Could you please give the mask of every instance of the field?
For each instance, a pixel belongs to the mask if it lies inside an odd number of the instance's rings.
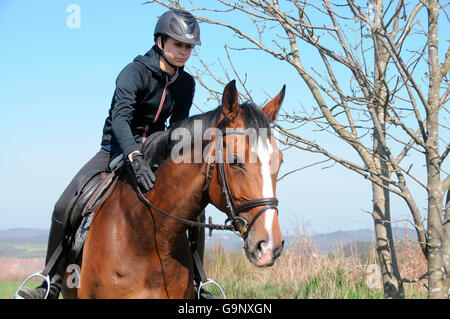
[[[369,299],[384,298],[382,287],[381,277],[369,270],[378,268],[374,246],[367,252],[358,252],[356,247],[343,247],[334,253],[326,254],[320,254],[313,240],[308,240],[306,236],[299,231],[295,234],[290,246],[286,248],[279,260],[271,268],[257,268],[249,263],[243,251],[229,252],[225,251],[218,245],[206,254],[205,269],[208,276],[221,284],[228,298],[267,298],[302,299],[315,298],[338,299]],[[402,247],[397,251],[401,275],[409,279],[417,279],[426,272],[426,262],[419,248],[407,240],[403,240],[397,244]],[[422,282],[416,283],[405,283],[405,298],[427,298],[427,291]],[[210,291],[219,296],[219,289],[211,287]]]
[[[269,298],[296,299],[320,298],[333,299],[377,299],[384,298],[379,273],[376,272],[377,262],[374,245],[369,243],[354,243],[340,248],[331,253],[320,253],[314,240],[307,237],[300,229],[291,238],[282,255],[272,267],[266,268],[257,268],[248,261],[242,249],[226,249],[220,242],[208,247],[205,256],[205,269],[207,276],[220,284],[223,288],[228,298],[254,298],[265,299]],[[419,248],[408,239],[402,239],[397,243],[397,255],[402,276],[408,279],[416,279],[422,276],[426,271],[426,262]],[[11,298],[20,284],[19,280],[41,269],[40,263],[44,260],[32,259],[9,258],[14,264],[20,271],[20,275],[11,276],[0,278],[0,299]],[[427,298],[427,291],[424,285],[425,281],[404,284],[406,298]],[[219,290],[211,285],[206,287],[215,295],[219,295]],[[31,282],[30,285],[38,285],[40,282]],[[7,264],[2,268],[8,268]]]
[[[0,299],[11,299],[14,294],[15,294],[21,283],[22,282],[12,281],[0,281]],[[30,281],[27,285],[27,286],[32,287],[37,287],[40,283],[41,282],[34,281]]]

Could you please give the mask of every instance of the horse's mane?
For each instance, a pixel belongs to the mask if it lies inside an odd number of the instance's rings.
[[[192,139],[191,140],[191,146],[195,143],[194,137],[198,137],[199,134],[194,134],[194,122],[200,120],[202,121],[202,131],[200,137],[201,138],[206,129],[213,127],[218,121],[222,112],[222,106],[218,106],[217,108],[207,112],[189,117],[173,124],[166,130],[154,135],[152,139],[147,139],[142,148],[145,160],[152,166],[156,165],[160,165],[170,156],[172,148],[179,141],[172,141],[170,137],[173,131],[178,128],[183,128],[188,130]],[[245,128],[254,128],[259,135],[259,129],[267,129],[268,135],[271,135],[270,123],[265,114],[256,106],[253,103],[247,102],[246,103],[239,105],[243,111]]]

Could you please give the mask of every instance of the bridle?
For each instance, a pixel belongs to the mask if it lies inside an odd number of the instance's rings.
[[[209,188],[212,177],[212,173],[215,164],[217,166],[218,174],[221,181],[222,191],[226,205],[226,213],[228,217],[226,223],[230,222],[236,232],[237,230],[245,241],[252,227],[258,218],[268,209],[273,209],[277,210],[278,200],[276,197],[264,198],[249,200],[243,203],[237,204],[235,202],[232,195],[225,170],[225,158],[223,148],[223,142],[221,138],[216,144],[215,156],[212,159],[209,165],[209,170],[206,182],[203,190],[209,195]],[[218,127],[221,131],[222,137],[235,134],[242,135],[246,135],[248,130],[242,129],[225,129],[226,123],[226,119],[223,119],[220,123]],[[249,223],[242,217],[239,214],[252,208],[258,207],[263,206]]]
[[[137,185],[135,185],[136,191],[140,199],[149,209],[153,209],[165,216],[170,218],[178,222],[191,226],[209,228],[211,233],[212,230],[231,230],[239,233],[245,241],[248,236],[249,232],[256,221],[267,209],[274,209],[278,212],[278,200],[276,197],[264,198],[249,200],[243,203],[236,204],[232,196],[225,170],[225,164],[223,146],[223,140],[221,139],[214,144],[216,144],[215,155],[211,157],[205,183],[203,190],[209,198],[209,187],[211,182],[213,170],[215,165],[217,166],[218,175],[221,181],[222,191],[225,200],[227,219],[224,225],[220,225],[212,224],[211,220],[207,223],[203,223],[192,221],[174,216],[160,209],[151,203],[142,193]],[[222,136],[235,134],[246,135],[248,130],[242,129],[225,129],[226,123],[225,117],[219,124],[218,128],[220,129]],[[259,206],[263,206],[249,223],[239,215],[240,213]]]

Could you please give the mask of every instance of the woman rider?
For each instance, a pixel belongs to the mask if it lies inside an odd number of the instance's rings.
[[[131,165],[137,183],[143,192],[149,191],[153,186],[155,177],[150,167],[144,161],[139,147],[152,132],[165,130],[165,122],[170,116],[170,125],[189,116],[194,94],[195,84],[193,77],[184,71],[183,67],[189,58],[194,45],[200,45],[200,32],[198,22],[190,13],[180,10],[170,10],[163,14],[157,22],[154,33],[155,45],[143,56],[138,56],[121,71],[116,81],[116,86],[108,116],[105,121],[100,151],[87,163],[81,169],[67,187],[55,205],[52,220],[46,257],[46,265],[65,234],[63,224],[66,208],[75,194],[78,183],[83,176],[92,171],[106,171],[112,158],[122,153]],[[48,298],[58,298],[63,282],[65,266],[63,262],[60,262],[50,274],[51,282]],[[44,283],[36,289],[24,288],[18,293],[21,297],[28,299],[44,299],[48,285]]]

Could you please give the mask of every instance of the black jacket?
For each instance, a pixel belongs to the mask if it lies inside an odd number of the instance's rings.
[[[178,75],[171,78],[170,74],[160,68],[158,55],[153,47],[143,56],[139,55],[121,71],[116,81],[116,88],[112,100],[109,115],[106,119],[103,131],[102,146],[118,145],[126,157],[131,152],[139,149],[138,144],[142,143],[151,133],[165,129],[165,122],[170,116],[170,125],[189,116],[189,111],[194,97],[195,83],[194,78],[182,69],[184,68],[179,68]]]

